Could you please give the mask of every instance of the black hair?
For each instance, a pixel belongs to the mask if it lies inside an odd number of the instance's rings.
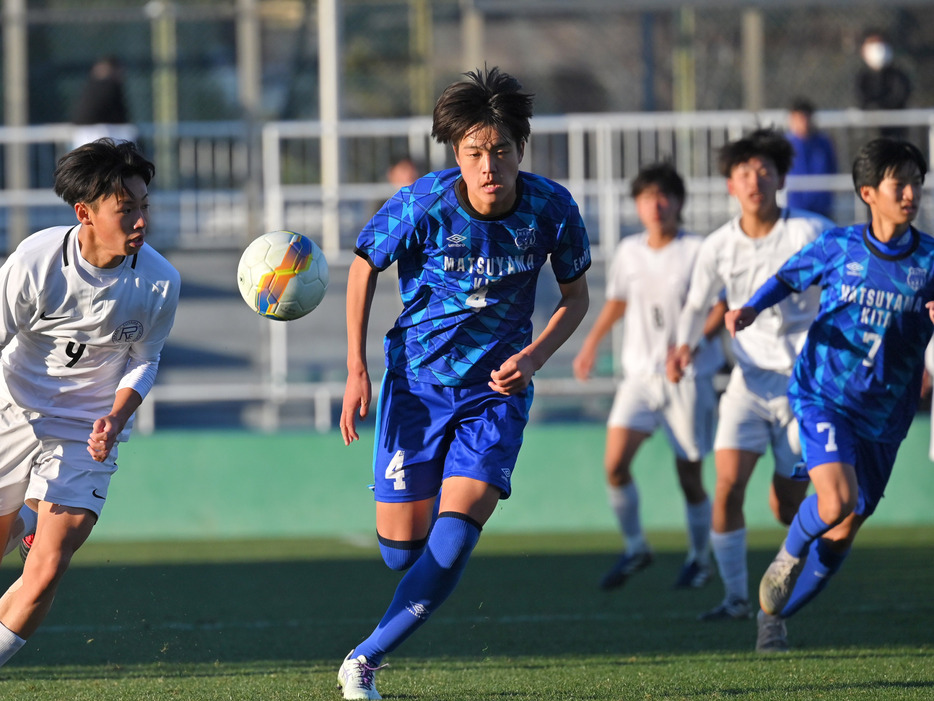
[[[876,38],[883,42],[890,45],[891,41],[887,32],[879,27],[869,27],[863,31],[860,37],[860,43],[861,45],[871,38]]]
[[[877,188],[886,176],[897,172],[907,165],[916,165],[923,183],[927,170],[927,164],[924,156],[916,146],[906,141],[883,137],[872,140],[862,147],[853,162],[852,174],[854,187],[858,195],[862,186]]]
[[[78,147],[59,159],[54,174],[54,192],[68,204],[72,206],[80,202],[95,208],[100,199],[126,192],[126,181],[135,176],[141,177],[148,186],[155,174],[155,166],[141,152],[135,143],[128,141],[118,141],[108,138],[102,138]]]
[[[814,103],[812,101],[805,97],[798,96],[793,99],[790,104],[789,109],[790,112],[798,112],[809,115],[813,115],[816,110]]]
[[[767,157],[773,162],[780,176],[784,177],[788,172],[791,166],[794,154],[794,149],[783,134],[773,128],[759,128],[741,139],[728,143],[721,148],[719,153],[718,162],[720,172],[724,177],[729,178],[734,167],[755,157]]]
[[[457,146],[466,134],[476,128],[495,128],[506,133],[518,145],[527,141],[530,133],[530,120],[533,109],[533,95],[521,91],[521,84],[512,76],[495,68],[465,72],[467,80],[453,83],[444,90],[436,103],[433,113],[432,135],[438,142]]]
[[[683,180],[672,164],[665,162],[657,162],[642,167],[632,182],[630,189],[632,198],[636,198],[645,190],[654,185],[665,194],[676,197],[683,203],[685,202],[686,192]]]

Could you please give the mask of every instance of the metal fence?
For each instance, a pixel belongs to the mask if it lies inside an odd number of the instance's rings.
[[[255,138],[242,123],[189,123],[169,131],[141,126],[139,138],[173,187],[153,186],[154,244],[162,250],[237,250],[261,231],[288,227],[318,239],[333,263],[347,262],[358,230],[393,189],[385,180],[386,167],[396,158],[409,155],[427,170],[453,165],[451,150],[433,143],[427,118],[347,121],[339,124],[340,181],[322,184],[322,128],[317,122],[277,122],[266,124]],[[718,147],[758,125],[782,125],[787,115],[783,112],[736,112],[573,115],[535,118],[523,168],[546,175],[567,185],[578,201],[592,238],[596,260],[605,260],[619,238],[639,226],[628,185],[642,164],[661,159],[671,160],[686,179],[689,194],[684,216],[685,228],[702,233],[713,230],[733,213],[733,205],[715,165]],[[262,362],[255,362],[250,381],[159,384],[139,414],[140,429],[153,430],[158,405],[234,401],[261,405],[257,425],[275,429],[282,406],[302,402],[313,406],[313,425],[321,431],[331,428],[333,406],[342,394],[342,384],[331,379],[306,379],[291,372],[296,343],[286,325],[265,324],[262,333]],[[18,218],[24,216],[31,230],[62,222],[63,207],[49,190],[55,159],[70,148],[74,128],[66,124],[0,130],[0,153],[4,159],[17,149],[28,153],[28,188],[0,190],[0,235],[5,236]],[[934,110],[867,112],[845,110],[818,112],[817,123],[834,140],[841,165],[850,162],[856,150],[882,126],[902,126],[927,154],[934,152]],[[835,192],[835,218],[842,224],[865,217],[853,193],[849,174],[839,174],[788,179],[787,189],[827,189]],[[565,365],[559,375],[543,377],[538,384],[539,397],[610,393],[610,383],[574,384]],[[932,208],[923,203],[917,226],[934,231]]]
[[[631,180],[646,162],[670,160],[687,181],[688,199],[684,212],[685,228],[703,233],[713,230],[735,211],[717,166],[717,152],[722,145],[761,125],[782,128],[788,118],[785,111],[735,112],[588,114],[535,118],[522,169],[547,175],[569,187],[580,206],[598,257],[603,256],[624,235],[639,225],[629,190]],[[321,127],[315,122],[269,123],[263,129],[265,228],[303,231],[321,241],[326,252],[337,256],[351,248],[356,235],[380,201],[390,195],[393,189],[379,178],[393,153],[413,156],[427,171],[453,165],[451,150],[430,142],[430,120],[416,119],[342,122],[337,131],[342,147],[342,179],[330,194],[320,178]],[[842,172],[825,176],[789,176],[785,190],[829,190],[835,193],[834,219],[842,223],[862,218],[865,212],[855,195],[848,167],[858,149],[883,127],[904,127],[906,135],[928,153],[934,152],[934,110],[868,111],[845,110],[818,112],[816,121],[835,143]],[[931,231],[932,208],[924,205],[917,226]]]

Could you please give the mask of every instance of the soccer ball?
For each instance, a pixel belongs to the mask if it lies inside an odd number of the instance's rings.
[[[329,280],[328,266],[322,250],[308,237],[290,231],[274,231],[260,236],[250,243],[244,251],[238,264],[238,286],[243,299],[254,311],[267,318],[285,321],[296,319],[307,314],[316,308],[324,298]]]

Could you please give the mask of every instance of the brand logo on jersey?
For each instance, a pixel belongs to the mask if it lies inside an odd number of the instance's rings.
[[[451,247],[464,247],[467,237],[460,234],[452,234],[445,239]]]
[[[507,480],[509,480],[511,475],[511,470],[507,468],[501,468],[501,471],[504,476]]]
[[[847,275],[862,275],[865,269],[862,263],[856,262],[851,262],[846,265]]]
[[[40,320],[46,321],[50,321],[67,319],[72,318],[70,315],[55,315],[49,316],[44,310],[40,315]]]
[[[535,243],[535,236],[536,232],[534,228],[522,228],[517,230],[514,235],[515,245],[521,250],[526,250]]]
[[[925,269],[912,267],[913,268],[909,268],[907,279],[907,283],[911,289],[917,291],[923,287],[927,280],[927,273]]]
[[[120,325],[114,332],[112,336],[112,342],[117,343],[131,343],[139,340],[143,335],[143,327],[142,323],[136,320],[129,320]]]
[[[414,616],[422,620],[426,620],[430,614],[430,610],[422,604],[410,601],[406,608]]]
[[[102,500],[106,499],[106,496],[98,493],[96,488],[92,490],[92,494],[95,498],[102,499]]]

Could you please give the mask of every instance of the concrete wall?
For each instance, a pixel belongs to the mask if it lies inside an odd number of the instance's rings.
[[[283,433],[272,435],[245,432],[163,431],[150,436],[137,436],[120,448],[119,464],[102,517],[95,531],[94,540],[152,540],[353,535],[371,535],[374,530],[374,508],[370,490],[372,433],[361,433],[362,441],[345,448],[339,434]],[[607,506],[602,467],[604,428],[597,423],[537,424],[528,428],[515,475],[513,497],[502,503],[486,529],[491,532],[580,531],[616,529]],[[899,526],[934,522],[934,467],[928,457],[930,422],[927,416],[919,416],[901,449],[887,495],[872,521]],[[655,436],[638,454],[634,471],[641,491],[643,520],[648,530],[681,530],[684,522],[683,505],[677,485],[672,457],[662,436]],[[760,464],[747,493],[746,518],[750,528],[774,526],[766,501],[772,461],[767,456]],[[710,457],[705,465],[705,480],[711,490],[715,473]]]

